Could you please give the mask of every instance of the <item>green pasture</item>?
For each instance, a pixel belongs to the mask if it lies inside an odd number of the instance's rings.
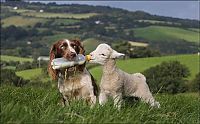
[[[43,23],[46,22],[46,19],[36,18],[29,17],[17,16],[13,16],[6,18],[2,20],[3,24],[4,27],[11,26],[9,25],[22,26],[32,26],[39,22]]]
[[[21,15],[26,16],[36,17],[47,18],[69,18],[82,19],[91,17],[97,15],[97,13],[84,13],[80,14],[66,13],[57,13],[43,12],[24,12],[26,13],[21,13]]]
[[[6,27],[11,25],[20,26],[32,26],[39,22],[42,23],[46,22],[47,20],[43,18],[36,18],[30,17],[16,16],[13,16],[6,18],[0,21],[4,24],[1,26]]]
[[[189,42],[193,42],[198,43],[199,41],[199,34],[200,33],[189,30],[175,27],[159,26],[151,26],[147,27],[134,29],[135,38],[136,37],[138,37],[143,38],[148,41],[148,40],[155,41],[166,41],[181,40],[185,40]]]
[[[136,20],[139,22],[147,22],[153,24],[169,24],[173,25],[171,24],[180,25],[180,23],[176,23],[172,22],[164,21],[150,20]]]
[[[175,60],[180,61],[180,62],[188,67],[191,73],[191,74],[188,78],[189,80],[194,79],[195,75],[199,72],[199,56],[196,54],[191,54],[187,55],[182,55],[168,56],[160,57],[142,58],[133,59],[121,60],[117,61],[117,66],[121,69],[129,73],[143,72],[145,70],[151,67],[159,64],[164,61],[173,61]],[[102,72],[101,66],[97,66],[99,67],[95,67],[91,69],[90,70],[90,71],[92,74],[97,80],[99,82],[101,78]]]
[[[57,41],[63,39],[80,39],[80,35],[76,34],[62,33],[58,33],[60,34],[56,34],[51,36],[47,36],[43,37],[41,42],[46,42],[48,44],[52,44]]]
[[[140,101],[129,100],[125,100],[120,110],[116,109],[113,105],[111,100],[103,106],[97,104],[92,108],[84,102],[80,101],[72,101],[69,106],[63,107],[59,104],[58,104],[61,98],[60,94],[58,92],[57,88],[53,89],[38,88],[28,87],[16,87],[0,86],[1,108],[1,123],[149,123],[158,123],[158,124],[162,123],[170,124],[174,123],[187,124],[199,124],[199,97],[197,93],[170,95],[164,94],[160,94],[154,95],[157,101],[159,101],[162,107],[158,109],[149,107],[148,105]]]
[[[34,60],[31,58],[26,58],[13,56],[3,55],[1,55],[1,60],[4,61],[8,61],[6,62],[13,61],[26,62],[28,61],[31,62]]]
[[[83,42],[83,45],[85,49],[86,53],[87,54],[88,54],[94,50],[95,50],[95,48],[100,44],[104,42],[97,40],[99,39],[91,38],[87,38],[89,39],[85,39]]]
[[[36,77],[40,76],[42,73],[42,69],[41,68],[37,68],[35,69],[30,69],[16,72],[16,75],[24,78],[25,79],[29,79],[29,80]]]
[[[62,25],[60,24],[66,25],[73,24],[79,22],[80,22],[80,20],[74,19],[55,19],[55,22],[54,20],[53,25]]]

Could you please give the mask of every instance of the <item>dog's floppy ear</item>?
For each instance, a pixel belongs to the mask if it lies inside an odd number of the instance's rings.
[[[110,56],[110,58],[115,58],[113,59],[117,58],[120,58],[125,56],[125,54],[117,52],[118,51],[112,50],[112,52]]]
[[[55,44],[51,47],[50,52],[50,56],[49,54],[50,59],[48,65],[48,72],[52,79],[55,80],[57,79],[58,75],[57,76],[57,71],[52,68],[51,64],[52,60],[56,58],[56,44]]]

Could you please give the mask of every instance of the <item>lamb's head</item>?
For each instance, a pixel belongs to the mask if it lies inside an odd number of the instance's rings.
[[[120,53],[114,50],[107,44],[101,44],[99,45],[98,45],[96,49],[92,52],[90,54],[91,58],[90,62],[93,63],[98,63],[102,65],[103,65],[110,59],[114,59],[119,58],[125,56],[125,54]]]

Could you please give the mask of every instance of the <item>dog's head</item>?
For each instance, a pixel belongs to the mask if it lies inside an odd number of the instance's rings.
[[[120,53],[114,50],[107,44],[101,44],[99,45],[98,45],[96,49],[92,52],[90,54],[91,58],[90,62],[93,63],[98,63],[102,65],[103,65],[110,59],[114,59],[119,58],[125,56],[125,54]]]
[[[53,79],[57,79],[58,72],[57,70],[53,70],[51,66],[51,61],[56,58],[62,58],[62,57],[68,60],[74,60],[76,58],[77,54],[83,54],[84,56],[85,52],[85,51],[80,41],[78,40],[73,40],[63,39],[65,40],[60,40],[54,43],[51,48],[50,53],[50,58],[49,65],[48,69],[49,73]]]

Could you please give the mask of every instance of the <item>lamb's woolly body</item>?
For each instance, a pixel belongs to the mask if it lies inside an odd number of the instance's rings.
[[[113,96],[114,95],[121,94],[121,92],[123,96],[136,96],[141,98],[141,97],[145,96],[144,99],[149,100],[149,102],[153,99],[154,99],[152,95],[149,91],[149,88],[147,84],[146,85],[146,80],[145,76],[140,73],[130,74],[123,71],[117,68],[115,64],[115,60],[113,59],[111,59],[105,63],[103,67],[103,73],[100,85],[100,89],[105,92],[109,95]]]
[[[111,49],[111,47],[106,44],[100,44],[96,49],[96,50],[91,53],[92,58],[94,63],[99,63],[103,65],[103,73],[100,85],[100,90],[101,90],[100,94],[99,99],[100,104],[104,104],[107,100],[108,95],[109,96],[113,97],[115,105],[119,106],[120,107],[123,95],[124,96],[133,96],[141,98],[141,100],[145,102],[150,104],[152,106],[158,107],[160,106],[159,102],[155,101],[155,100],[152,95],[146,82],[146,80],[145,76],[140,73],[130,74],[127,73],[117,68],[116,65],[115,59],[123,54],[117,52]],[[104,50],[107,49],[106,51]]]

